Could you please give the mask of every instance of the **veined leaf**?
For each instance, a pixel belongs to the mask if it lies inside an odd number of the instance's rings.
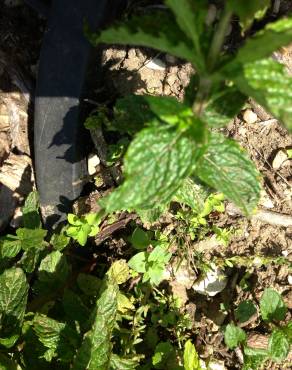
[[[111,352],[112,348],[111,341],[111,334],[115,323],[117,311],[118,284],[108,284],[96,304],[96,312],[92,329],[84,335],[83,342],[77,354],[73,364],[73,370],[97,370],[95,369],[104,370],[108,370],[111,358]]]
[[[45,237],[47,233],[47,231],[39,228],[31,229],[24,228],[21,228],[17,229],[16,234],[20,240],[22,249],[26,251],[27,250],[31,248],[42,248],[42,245]]]
[[[132,18],[125,24],[118,23],[110,28],[103,31],[99,34],[93,34],[87,30],[87,36],[91,43],[95,45],[99,43],[130,45],[139,46],[143,46],[157,49],[176,56],[193,62],[197,65],[200,65],[197,59],[196,54],[193,49],[192,42],[182,31],[177,24],[173,15],[168,13],[159,11],[154,13]]]
[[[280,329],[275,329],[272,333],[269,339],[268,348],[270,356],[275,362],[280,362],[284,360],[288,355],[289,354],[290,344],[285,332]]]
[[[14,257],[20,252],[21,248],[21,243],[17,236],[11,235],[9,234],[0,238],[0,252],[1,258],[12,258]]]
[[[264,29],[258,32],[253,36],[247,39],[244,45],[240,48],[238,53],[234,61],[235,63],[239,62],[244,64],[247,63],[251,63],[255,61],[269,57],[273,52],[283,46],[287,45],[292,42],[292,18],[285,18],[277,21],[273,23],[269,23]],[[256,4],[257,0],[252,2]]]
[[[199,160],[196,170],[196,175],[203,181],[210,186],[220,191],[236,205],[246,214],[250,214],[255,208],[258,202],[260,193],[259,174],[254,165],[249,159],[243,149],[234,141],[226,138],[222,135],[217,133],[212,133],[210,142],[207,150],[203,157]]]
[[[70,268],[67,262],[65,255],[58,251],[54,251],[49,254],[42,260],[38,270],[38,279],[34,287],[37,292],[44,294],[54,291],[58,288],[62,286],[66,280],[70,272]]]
[[[139,360],[135,358],[123,358],[118,356],[114,354],[115,355],[112,355],[110,362],[110,369],[113,370],[133,370],[137,368],[138,365],[139,367]]]
[[[41,221],[39,213],[39,197],[37,192],[33,191],[26,198],[24,206],[22,207],[23,219],[23,225],[25,228],[32,229],[36,229],[41,227]]]
[[[142,130],[132,142],[125,156],[124,169],[125,180],[123,184],[106,198],[102,202],[108,213],[123,209],[147,209],[154,208],[161,204],[169,203],[173,196],[181,185],[183,181],[192,171],[203,150],[197,146],[193,140],[169,127],[161,126],[162,127],[149,128]]]
[[[208,7],[208,3],[204,0],[165,0],[165,2],[170,9],[171,9],[175,16],[177,23],[183,32],[191,39],[194,46],[194,52],[197,57],[197,66],[199,70],[203,70],[205,61],[204,56],[201,49],[201,37],[203,36],[205,27],[205,20],[207,15]]]
[[[33,326],[34,330],[38,337],[39,341],[48,349],[44,354],[44,358],[49,362],[55,357],[56,357],[63,362],[71,362],[74,355],[75,349],[78,346],[79,338],[78,334],[65,323],[59,322],[42,314],[37,314],[34,318],[33,322]]]
[[[292,78],[287,73],[284,66],[270,59],[264,59],[259,61],[243,65],[243,75],[239,75],[233,79],[240,90],[245,94],[253,98],[272,114],[286,125],[290,131],[292,128]]]
[[[18,334],[23,320],[26,307],[28,291],[28,284],[24,272],[19,268],[12,268],[4,271],[0,276],[0,328],[1,326],[0,335],[0,343],[5,346],[9,347],[13,346],[18,337]]]
[[[180,203],[188,205],[190,207],[198,213],[199,213],[203,210],[204,204],[205,199],[207,198],[208,194],[206,190],[203,186],[196,183],[190,178],[186,178],[188,179],[185,179],[182,185],[178,190],[173,200]]]

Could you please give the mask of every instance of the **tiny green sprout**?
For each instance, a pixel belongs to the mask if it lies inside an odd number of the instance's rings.
[[[66,234],[71,237],[75,240],[82,246],[86,244],[88,237],[95,236],[99,231],[99,225],[101,221],[101,216],[97,213],[89,213],[85,215],[80,217],[73,214],[68,214],[67,218],[69,225],[66,231]]]

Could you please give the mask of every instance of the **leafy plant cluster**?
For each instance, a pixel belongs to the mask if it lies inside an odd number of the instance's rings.
[[[232,323],[227,325],[224,333],[226,345],[231,349],[242,346],[245,358],[244,369],[257,369],[263,366],[266,361],[271,360],[279,363],[285,359],[288,355],[292,341],[292,322],[282,325],[278,323],[286,319],[287,308],[280,294],[271,288],[267,288],[264,292],[260,300],[259,305],[260,314],[264,324],[270,328],[271,332],[268,343],[268,349],[256,348],[250,348],[247,344],[247,336],[244,330],[239,326]],[[253,302],[249,300],[247,300],[240,303],[235,311],[235,318],[239,325],[245,323],[252,317],[257,314],[257,308]]]
[[[148,212],[159,214],[176,197],[180,190],[191,177],[222,193],[246,214],[252,213],[256,208],[260,193],[259,174],[243,149],[234,141],[223,136],[217,129],[225,126],[240,110],[249,96],[253,98],[288,127],[292,128],[290,107],[291,103],[291,79],[287,74],[284,67],[271,58],[271,54],[280,47],[292,42],[292,18],[284,18],[268,24],[264,28],[248,37],[248,31],[254,20],[262,17],[270,4],[269,0],[256,1],[248,0],[225,0],[220,20],[214,28],[206,24],[208,1],[178,0],[164,0],[170,11],[158,11],[129,19],[97,34],[87,31],[88,37],[94,45],[101,43],[123,44],[149,47],[165,52],[192,63],[196,72],[186,90],[184,102],[180,102],[171,97],[143,96],[128,96],[118,100],[114,109],[114,116],[111,120],[104,110],[89,118],[87,126],[90,130],[96,125],[105,124],[111,129],[126,134],[130,144],[123,142],[122,152],[127,148],[123,163],[124,183],[102,200],[101,204],[107,213],[123,210],[135,211],[142,215]],[[226,32],[234,15],[239,19],[244,37],[241,48],[234,54],[221,53],[226,37]]]

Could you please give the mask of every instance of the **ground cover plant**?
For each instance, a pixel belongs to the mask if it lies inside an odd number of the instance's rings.
[[[168,10],[136,18],[131,18],[96,35],[87,29],[88,38],[95,44],[102,42],[139,45],[158,49],[191,62],[196,72],[187,88],[183,103],[169,97],[127,95],[119,99],[113,109],[106,107],[96,110],[84,124],[93,134],[102,128],[108,133],[114,133],[118,139],[109,148],[105,162],[109,169],[122,162],[122,184],[99,200],[97,212],[69,214],[66,223],[54,231],[43,229],[37,193],[33,192],[28,196],[22,209],[22,225],[0,238],[0,369],[118,369],[149,369],[190,370],[225,368],[204,339],[226,341],[219,348],[229,358],[240,353],[234,368],[253,369],[287,367],[292,334],[291,315],[280,293],[272,288],[265,289],[259,298],[253,295],[252,268],[258,269],[271,263],[292,267],[284,257],[240,256],[208,259],[205,250],[192,250],[193,241],[200,242],[210,237],[225,248],[237,230],[216,225],[216,215],[224,213],[226,199],[230,200],[247,216],[255,212],[260,194],[260,175],[244,150],[237,142],[224,136],[220,131],[239,111],[250,95],[291,130],[291,80],[284,68],[270,57],[274,50],[292,41],[292,19],[285,18],[269,23],[251,37],[248,32],[254,20],[261,20],[270,1],[226,1],[220,19],[214,28],[206,23],[208,3],[200,0],[165,0]],[[118,220],[121,211],[135,212],[139,215],[122,234],[124,244],[113,251],[106,247],[98,247],[91,241]],[[227,294],[219,296],[216,302],[190,291],[195,280],[206,281],[218,266],[227,273]],[[199,316],[200,304],[208,306],[217,305],[218,327],[200,339],[198,321],[208,320]],[[231,20],[238,23],[242,34],[240,51],[223,53],[226,31]],[[259,348],[251,344],[248,337],[250,324],[268,338],[267,348]],[[174,285],[179,279],[179,272],[190,270],[197,272],[194,277],[184,276],[189,286]],[[238,302],[233,302],[235,288],[243,293]],[[192,293],[197,307],[185,304]],[[172,221],[158,221],[161,216]]]

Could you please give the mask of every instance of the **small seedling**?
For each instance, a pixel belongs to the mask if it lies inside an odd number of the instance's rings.
[[[69,225],[66,231],[66,234],[76,240],[82,247],[86,244],[88,237],[94,236],[98,233],[99,229],[99,225],[101,221],[101,216],[97,213],[90,213],[83,216],[79,217],[73,214],[68,214],[68,221]]]

